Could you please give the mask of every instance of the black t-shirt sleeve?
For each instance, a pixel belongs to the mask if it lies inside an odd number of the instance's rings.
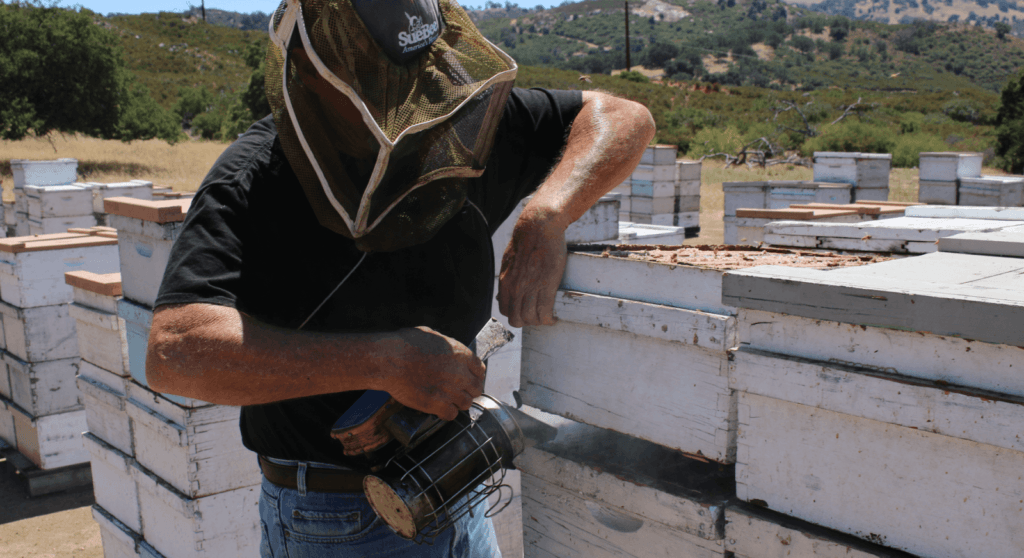
[[[248,225],[246,194],[255,169],[273,141],[273,136],[260,131],[258,122],[253,130],[230,146],[212,167],[193,200],[180,233],[173,246],[161,285],[156,304],[205,303],[236,307],[241,287],[242,258],[244,239]]]
[[[478,190],[471,195],[486,216],[492,233],[505,221],[521,200],[532,193],[548,175],[562,155],[567,135],[583,104],[581,91],[513,88],[507,103],[501,124],[498,129],[492,154],[482,180],[478,184]]]

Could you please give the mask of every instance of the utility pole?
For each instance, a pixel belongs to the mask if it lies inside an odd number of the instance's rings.
[[[631,67],[630,54],[629,29],[629,11],[628,0],[624,0],[625,8],[625,50],[626,72],[630,71]]]
[[[205,1],[206,0],[202,0],[201,5],[202,18],[205,24],[206,20]]]

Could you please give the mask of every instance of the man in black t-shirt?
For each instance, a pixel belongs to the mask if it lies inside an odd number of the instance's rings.
[[[342,456],[340,444],[329,436],[332,424],[365,389],[384,390],[405,405],[450,420],[482,392],[484,365],[465,347],[490,316],[494,259],[490,237],[526,195],[535,194],[518,219],[501,265],[498,305],[513,326],[553,324],[553,302],[566,261],[564,230],[604,194],[628,177],[655,130],[645,107],[603,93],[513,89],[514,62],[481,38],[460,8],[447,0],[402,0],[401,32],[420,41],[390,50],[386,43],[395,30],[380,13],[371,24],[338,31],[338,21],[365,22],[363,0],[291,2],[275,12],[268,64],[268,96],[275,113],[255,124],[222,154],[200,187],[170,257],[154,313],[146,375],[152,389],[240,407],[243,444],[260,455],[266,477],[260,504],[263,555],[316,556],[497,556],[490,524],[480,514],[464,519],[431,547],[412,546],[383,528],[360,492],[363,461]],[[380,60],[385,87],[358,74],[360,56]]]

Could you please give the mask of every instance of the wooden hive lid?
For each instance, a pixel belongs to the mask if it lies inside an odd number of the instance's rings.
[[[825,203],[813,202],[811,203],[790,205],[790,209],[802,209],[821,210],[825,209],[838,210],[851,210],[863,215],[896,214],[902,214],[905,210],[899,207],[861,204],[831,204]]]
[[[65,273],[65,281],[68,285],[105,296],[122,296],[121,277],[120,273],[97,274],[87,271],[74,271]]]
[[[117,239],[117,230],[111,227],[101,226],[96,226],[88,228],[71,228],[67,229],[67,233],[73,233]]]
[[[738,208],[736,211],[736,217],[741,218],[761,218],[781,220],[814,220],[823,218],[857,214],[857,210],[817,209],[756,209]]]
[[[858,205],[876,205],[885,206],[908,207],[912,206],[927,205],[919,202],[906,202],[884,201],[874,201],[860,200],[862,201],[853,202]]]
[[[104,209],[106,213],[158,223],[168,223],[184,221],[187,212],[192,202],[192,198],[160,200],[143,200],[127,197],[113,197],[104,199]]]
[[[112,239],[108,235],[72,233],[56,233],[51,234],[5,238],[0,240],[0,251],[16,254],[20,253],[78,248],[117,244],[116,236]]]

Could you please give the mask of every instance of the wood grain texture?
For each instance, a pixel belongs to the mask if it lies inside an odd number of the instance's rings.
[[[887,373],[789,356],[746,348],[735,350],[730,365],[730,385],[741,391],[878,421],[1024,452],[1024,398],[954,386]]]
[[[143,200],[127,197],[111,197],[104,199],[104,209],[106,213],[157,223],[167,223],[184,221],[185,216],[192,202],[192,198],[173,199],[152,201]]]
[[[121,283],[120,272],[107,273],[101,274],[88,271],[73,271],[65,273],[65,282],[70,286],[94,293],[106,296],[121,296]]]
[[[769,266],[731,272],[722,281],[724,304],[753,309],[865,325],[889,327],[961,337],[967,339],[1020,346],[1024,345],[1024,332],[1018,326],[1024,319],[1024,260],[949,253],[936,253],[858,267],[825,271]]]
[[[1024,503],[1024,453],[751,394],[740,394],[740,432],[737,471],[737,496],[744,501],[760,500],[773,510],[918,555],[940,558],[987,557],[1012,557],[1024,554]]]
[[[621,432],[676,449],[726,463],[734,461],[734,435],[735,399],[726,379],[728,368],[726,353],[582,324],[561,321],[553,326],[524,328],[521,384],[520,393],[525,403],[545,411],[596,426]]]
[[[42,417],[34,417],[11,403],[9,407],[13,412],[18,451],[42,469],[47,470],[83,463],[89,460],[88,454],[82,444],[81,433],[87,429],[84,409]]]
[[[67,304],[62,304],[22,309],[0,301],[0,314],[3,318],[6,350],[23,361],[32,362],[41,362],[78,357],[78,346],[74,319],[70,316]]]
[[[1024,376],[1021,372],[1024,351],[1021,347],[972,341],[922,332],[873,327],[752,310],[740,310],[738,317],[738,335],[745,347],[805,358],[827,363],[854,366],[936,382],[940,382],[1017,396],[1024,396]]]

